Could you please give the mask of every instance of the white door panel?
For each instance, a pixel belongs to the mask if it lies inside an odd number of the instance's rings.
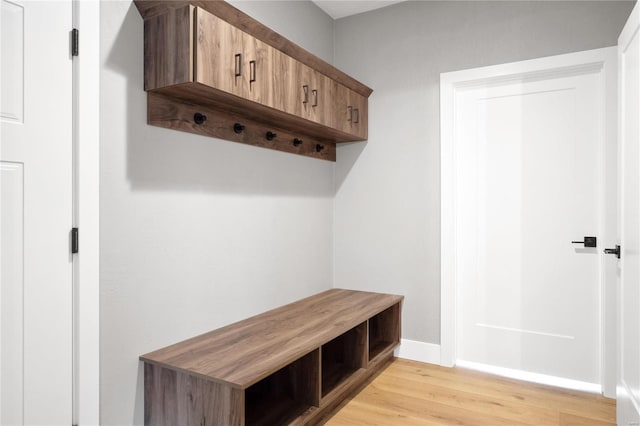
[[[71,1],[34,1],[0,0],[1,41],[0,118],[1,209],[2,251],[1,255],[0,348],[0,417],[2,425],[25,424],[72,424],[72,261],[69,250],[69,234],[72,223],[72,65],[69,49],[69,36],[72,20]]]
[[[0,385],[0,425],[23,425],[23,383],[22,379],[23,361],[23,268],[23,164],[0,162],[0,222],[1,244],[0,249],[1,263],[0,278],[2,285],[0,292],[0,374],[2,378]]]
[[[23,117],[23,96],[24,46],[24,10],[22,5],[5,0],[1,1],[1,38],[2,60],[1,64],[2,92],[0,103],[0,117],[5,120],[22,123]]]
[[[600,76],[596,73],[536,81],[511,83],[461,91],[456,99],[457,174],[457,257],[460,264],[458,280],[458,359],[473,362],[593,383],[600,383],[600,259],[597,249],[587,249],[571,244],[572,240],[601,235],[599,211],[600,144],[602,140],[602,99],[600,91]]]
[[[618,414],[618,424],[624,425],[639,424],[640,420],[640,118],[640,34],[640,11],[637,4],[620,36],[618,48],[619,62],[620,116],[619,139],[620,143],[621,191],[620,243],[622,248],[620,281],[618,302],[619,314],[619,349]]]

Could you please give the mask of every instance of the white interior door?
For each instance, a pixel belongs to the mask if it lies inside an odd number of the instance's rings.
[[[599,385],[601,381],[601,255],[598,249],[572,243],[586,236],[604,237],[602,184],[603,180],[604,101],[601,67],[586,68],[539,74],[524,81],[493,82],[488,85],[460,90],[456,98],[456,251],[458,293],[457,306],[457,363],[476,363]]]
[[[0,49],[0,131],[0,219],[1,225],[0,272],[0,425],[38,424],[69,425],[72,421],[72,262],[69,247],[72,218],[72,64],[69,47],[69,34],[72,22],[72,1],[42,1],[0,0]]]
[[[617,413],[619,425],[640,425],[640,33],[640,8],[636,5],[620,36],[618,48],[620,119],[619,133],[620,153],[621,214],[620,221],[620,244],[622,248],[620,263],[620,280],[618,305],[619,315],[618,333],[619,347],[619,367]]]

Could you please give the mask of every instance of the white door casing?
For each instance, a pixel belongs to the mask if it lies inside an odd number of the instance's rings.
[[[73,59],[74,75],[74,142],[75,190],[74,194],[75,214],[75,226],[80,227],[79,240],[80,252],[74,257],[74,312],[75,316],[74,321],[74,425],[96,425],[100,423],[99,412],[99,311],[99,148],[99,108],[100,68],[100,0],[74,0],[74,27],[80,30],[80,54]]]
[[[615,350],[603,344],[615,337],[614,295],[602,282],[615,276],[611,269],[601,267],[602,257],[598,251],[615,233],[615,152],[615,50],[610,48],[445,74],[441,75],[442,162],[442,302],[441,363],[452,366],[460,358],[486,364],[494,363],[510,368],[594,383],[602,383],[605,393],[613,394],[615,374]],[[570,242],[587,235],[598,235],[598,249],[574,249]],[[559,359],[572,351],[580,355],[581,362]],[[534,268],[530,259],[551,268]],[[582,291],[582,298],[572,298],[572,291]],[[585,123],[575,126],[574,119],[582,119]],[[574,194],[570,201],[561,191]],[[525,186],[530,189],[524,196],[521,190]],[[567,289],[571,281],[578,287]],[[490,205],[500,207],[491,213]],[[520,288],[521,281],[529,285]]]
[[[620,152],[620,218],[619,239],[622,251],[621,255],[618,297],[619,324],[618,322],[619,371],[617,391],[617,421],[619,425],[640,425],[640,419],[640,33],[640,8],[636,4],[618,40],[619,98],[619,107],[620,115],[618,133]],[[612,256],[607,262],[616,264]]]
[[[72,424],[72,260],[70,252],[70,231],[72,224],[72,63],[69,47],[69,33],[72,22],[72,1],[39,2],[12,0],[0,0],[1,37],[0,132],[0,176],[1,182],[0,205],[2,240],[1,252],[0,313],[2,324],[0,331],[0,424]]]

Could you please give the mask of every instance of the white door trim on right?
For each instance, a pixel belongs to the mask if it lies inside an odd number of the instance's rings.
[[[625,204],[631,202],[626,198],[629,190],[626,174],[626,169],[632,158],[635,163],[631,167],[637,167],[639,159],[632,156],[626,151],[628,146],[634,143],[627,140],[626,120],[630,119],[632,123],[637,123],[638,111],[628,111],[626,107],[628,101],[638,100],[640,94],[636,89],[635,93],[628,86],[630,80],[638,79],[637,68],[629,73],[626,67],[629,56],[638,55],[638,45],[640,41],[640,6],[636,4],[629,17],[618,39],[619,105],[618,141],[619,145],[619,183],[620,199],[619,210],[620,214],[619,225],[619,233],[621,249],[621,259],[617,262],[620,266],[620,279],[618,287],[618,308],[619,312],[618,343],[617,421],[619,425],[640,425],[640,395],[637,372],[633,372],[633,367],[637,368],[640,361],[634,353],[638,348],[639,343],[637,334],[638,324],[629,320],[627,310],[637,313],[639,300],[628,294],[629,289],[627,278],[631,272],[631,267],[627,261],[630,257],[637,257],[637,242],[629,241],[627,224],[625,219],[626,213],[626,208]],[[636,335],[631,339],[625,336],[625,326],[630,328]],[[627,383],[630,376],[637,383]],[[633,198],[640,196],[633,190]],[[630,372],[626,371],[629,364],[632,368]]]
[[[455,366],[456,356],[456,271],[455,176],[455,96],[458,89],[512,81],[527,81],[565,75],[600,72],[602,88],[606,100],[603,112],[605,119],[603,139],[614,144],[613,149],[606,152],[605,168],[616,167],[617,95],[617,72],[616,47],[611,47],[518,62],[441,74],[440,87],[441,111],[441,298],[441,365]],[[602,375],[602,387],[604,395],[614,397],[616,384],[616,315],[615,268],[602,266],[602,291]],[[616,184],[614,176],[613,181],[602,182],[601,188],[603,204],[612,211],[603,212],[601,217],[613,215],[613,219],[607,221],[605,236],[601,237],[598,247],[611,246],[615,241],[615,222],[616,194],[606,190]]]

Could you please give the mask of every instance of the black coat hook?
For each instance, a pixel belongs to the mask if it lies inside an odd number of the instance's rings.
[[[317,151],[315,152],[320,152],[324,149],[324,145],[318,144],[316,144],[315,150]]]
[[[293,144],[296,147],[300,146],[303,142],[301,139],[295,138],[294,137]]]
[[[194,122],[199,125],[203,124],[207,119],[206,115],[204,115],[198,112],[197,111],[194,115]]]
[[[266,139],[269,141],[271,141],[277,137],[277,134],[270,131],[267,131],[266,134]]]
[[[235,123],[233,127],[234,131],[234,132],[238,134],[243,132],[245,130],[245,126],[239,123]]]

